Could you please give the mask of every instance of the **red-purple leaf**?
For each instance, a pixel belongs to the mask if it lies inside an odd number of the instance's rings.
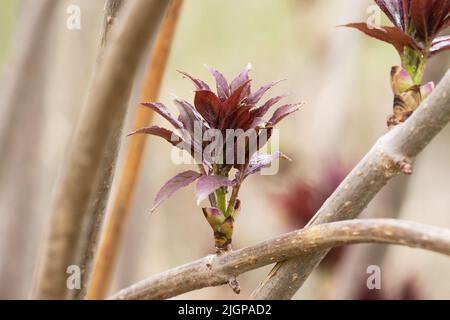
[[[434,40],[430,49],[430,56],[433,56],[440,52],[450,49],[450,36],[442,36],[444,37],[439,37]]]
[[[402,0],[375,0],[375,1],[382,11],[386,14],[393,24],[400,28],[404,31],[406,30],[406,27],[404,19],[404,10]]]
[[[197,204],[200,204],[200,202],[207,198],[210,194],[214,192],[218,189],[225,186],[233,186],[233,182],[228,179],[228,177],[211,175],[207,176],[203,175],[198,179],[196,186],[196,190]]]
[[[447,16],[443,22],[442,21],[442,25],[438,26],[438,30],[436,31],[436,35],[437,34],[446,29],[449,27],[450,27],[450,16]],[[450,1],[449,4],[450,6]]]
[[[431,12],[432,14],[430,20],[431,18],[431,29],[430,34],[434,35],[435,36],[436,35],[441,31],[448,27],[448,21],[450,10],[450,1],[446,0],[444,1],[435,1],[434,6]]]
[[[225,101],[229,96],[230,95],[228,83],[225,77],[217,70],[212,67],[208,66],[206,66],[215,79],[216,83],[217,92],[218,96],[221,101]]]
[[[142,103],[142,105],[149,108],[155,112],[159,114],[171,123],[174,127],[178,129],[182,129],[183,128],[183,124],[172,115],[164,104],[160,103],[148,102],[144,102],[146,103]]]
[[[155,211],[158,206],[164,201],[171,197],[175,192],[184,187],[188,185],[198,179],[202,175],[197,172],[190,170],[181,173],[172,178],[168,181],[166,183],[160,190],[157,195],[155,199],[153,209],[152,207],[151,212]]]
[[[413,48],[419,48],[416,42],[407,34],[403,32],[399,29],[395,27],[378,27],[370,25],[366,23],[351,23],[343,26],[357,29],[365,34],[382,41],[392,44],[401,55],[403,54],[403,50],[404,46],[409,46]]]
[[[232,92],[238,89],[237,88],[241,87],[244,83],[250,80],[249,76],[249,72],[251,68],[251,63],[248,63],[242,72],[231,82],[230,86],[231,92]]]
[[[191,104],[184,100],[175,99],[174,101],[179,110],[180,114],[178,119],[182,122],[184,128],[189,131],[192,137],[194,134],[194,126],[199,124],[202,129],[205,124],[200,114]]]
[[[246,177],[255,173],[259,172],[261,169],[269,167],[274,160],[281,158],[281,159],[285,159],[290,161],[292,160],[281,152],[280,153],[279,151],[272,154],[266,154],[258,153],[254,155],[253,155],[245,172],[245,177]]]
[[[194,100],[194,104],[196,109],[201,115],[211,126],[215,126],[220,110],[221,103],[218,97],[214,93],[210,91],[206,91],[202,90],[203,91],[196,91]]]
[[[251,106],[245,105],[239,105],[232,109],[233,111],[228,112],[227,116],[225,117],[223,125],[220,126],[219,129],[230,128],[237,128],[245,130],[246,128],[241,126],[243,125],[241,124],[247,123],[249,120],[251,116],[250,112]]]
[[[254,109],[251,111],[255,117],[261,117],[265,115],[271,107],[287,96],[288,95],[281,95],[270,99],[263,104],[263,105],[259,107]]]
[[[239,103],[241,102],[241,97],[242,93],[245,88],[250,82],[250,80],[247,80],[239,87],[233,91],[232,91],[231,95],[223,104],[223,110],[226,116],[227,115],[228,115],[239,107]]]
[[[387,34],[390,40],[390,43],[398,50],[402,53],[404,46],[409,46],[413,48],[420,49],[419,46],[413,38],[399,29],[395,27],[387,27],[389,26],[381,28],[387,33]]]
[[[296,104],[290,104],[284,105],[278,108],[274,113],[268,122],[269,124],[273,126],[280,122],[283,119],[289,115],[299,110],[303,103],[298,103]]]
[[[173,132],[167,129],[161,127],[155,126],[150,126],[152,127],[147,127],[136,130],[129,134],[128,136],[132,136],[138,134],[145,134],[154,135],[160,137],[164,139],[173,145],[178,147],[181,148],[180,142],[181,144],[182,140],[178,135],[177,135]]]
[[[250,105],[256,105],[265,93],[274,86],[285,80],[277,80],[279,81],[274,81],[263,86],[259,89],[253,93],[246,99],[246,103]]]
[[[430,28],[432,23],[431,18],[431,11],[433,8],[433,4],[434,0],[411,0],[410,15],[416,31],[421,38],[424,39],[425,43],[428,43],[429,37],[433,35],[430,34]]]
[[[249,84],[251,80],[245,81],[247,82],[242,83],[240,87],[233,91],[232,91],[231,95],[227,100],[222,103],[222,107],[219,116],[219,120],[218,127],[219,129],[230,128],[236,128],[231,126],[230,126],[232,122],[236,123],[240,119],[237,119],[239,111],[244,107],[240,104],[243,91]]]
[[[445,28],[445,24],[449,21],[447,20],[450,10],[450,1],[446,0],[411,0],[411,16],[413,20],[415,28],[419,35],[428,43],[439,34],[438,33]]]
[[[189,103],[183,100],[175,99],[174,101],[180,112],[179,119],[182,123],[187,132],[183,131],[183,139],[185,142],[184,149],[188,151],[192,155],[194,159],[198,160],[201,159],[202,149],[202,134],[196,134],[195,127],[197,126],[202,130],[201,132],[206,131],[209,127],[194,107]]]
[[[249,126],[250,128],[257,129],[265,127],[267,125],[267,121],[263,118],[261,117],[252,117],[253,120],[252,121]]]
[[[210,87],[203,81],[199,79],[193,77],[187,73],[179,70],[176,70],[180,73],[192,81],[197,90],[201,90],[210,91]]]

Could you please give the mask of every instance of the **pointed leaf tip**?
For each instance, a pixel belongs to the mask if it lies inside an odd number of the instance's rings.
[[[185,77],[191,80],[198,91],[199,90],[204,90],[211,91],[209,85],[203,81],[194,77],[183,71],[179,70],[176,70]]]
[[[287,104],[280,107],[276,110],[268,122],[271,126],[275,126],[277,124],[282,120],[291,114],[298,111],[304,104],[303,102],[299,102],[301,103],[291,104]]]
[[[156,102],[143,102],[142,105],[152,110],[160,115],[164,118],[176,128],[178,129],[182,129],[183,128],[183,124],[171,114],[169,110],[164,104]]]
[[[139,134],[147,134],[156,136],[160,137],[164,139],[168,142],[177,147],[181,147],[180,144],[183,140],[176,134],[174,132],[164,128],[156,126],[149,126],[151,127],[146,127],[138,129],[132,132],[127,135],[128,137],[133,136]]]
[[[243,71],[231,82],[230,86],[231,92],[232,92],[238,89],[242,84],[250,79],[249,76],[249,71],[250,71],[252,66],[251,63],[248,63],[245,67]]]
[[[223,74],[216,69],[210,66],[205,64],[205,66],[209,71],[215,79],[216,85],[217,94],[221,101],[225,100],[229,97],[230,93],[230,89],[227,81]]]
[[[279,151],[277,151],[272,154],[268,154],[258,153],[253,156],[250,161],[249,165],[246,170],[244,174],[244,177],[254,174],[260,171],[264,168],[266,168],[270,166],[274,160],[280,159],[284,159],[290,161],[292,161],[288,156]]]
[[[166,200],[172,196],[175,192],[184,187],[188,185],[198,179],[202,175],[195,171],[189,170],[178,174],[165,183],[163,187],[159,191],[155,197],[154,204],[150,212],[154,212],[159,205]]]
[[[254,105],[258,103],[265,93],[273,87],[281,82],[285,81],[287,79],[283,79],[275,81],[274,81],[267,84],[261,87],[256,91],[250,95],[247,99],[247,103],[251,105]]]

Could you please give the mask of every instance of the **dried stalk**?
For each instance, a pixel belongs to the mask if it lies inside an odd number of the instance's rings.
[[[410,175],[412,168],[412,161],[447,124],[450,119],[450,71],[447,72],[443,79],[433,92],[405,123],[396,127],[379,139],[375,145],[346,178],[319,210],[308,226],[340,220],[351,219],[357,217],[373,198],[386,184],[389,180],[402,172]],[[315,251],[302,254],[294,259],[277,264],[260,286],[251,296],[256,299],[290,299],[302,285],[312,271],[326,254],[329,250],[315,250]]]
[[[312,251],[327,250],[336,246],[367,242],[393,244],[425,249],[445,254],[450,256],[450,230],[425,225],[413,222],[393,219],[366,219],[362,220],[352,220],[322,224],[282,235],[254,246],[218,255],[211,255],[204,258],[167,271],[142,281],[113,295],[110,299],[165,299],[184,293],[206,287],[226,284],[228,280],[241,274],[275,262],[292,258]],[[295,280],[298,274],[291,274],[291,280]]]
[[[111,136],[119,132],[126,113],[126,107],[130,94],[137,67],[149,41],[156,32],[167,5],[168,1],[159,0],[131,2],[125,18],[119,23],[117,32],[112,34],[111,45],[106,48],[103,60],[99,67],[91,90],[92,94],[88,96],[80,120],[69,149],[60,178],[56,186],[56,191],[51,219],[51,228],[37,284],[36,297],[43,299],[61,299],[67,297],[66,278],[66,268],[74,263],[74,255],[79,238],[82,222],[89,207],[89,201],[96,187],[93,182],[99,176],[102,162],[107,151],[108,141]]]
[[[100,299],[106,296],[120,244],[121,238],[129,213],[143,156],[146,138],[143,134],[130,139],[119,179],[117,192],[114,196],[112,206],[106,215],[107,219],[105,224],[94,265],[87,295],[87,299]],[[172,0],[166,16],[161,26],[150,60],[141,94],[140,101],[152,101],[157,100],[174,36],[179,15],[183,0]],[[138,105],[133,128],[139,128],[147,126],[153,117],[153,112]]]

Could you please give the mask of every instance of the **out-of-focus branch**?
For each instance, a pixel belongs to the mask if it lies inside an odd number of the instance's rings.
[[[94,181],[96,189],[92,194],[89,201],[89,207],[80,230],[79,239],[74,259],[74,263],[80,266],[81,274],[81,290],[72,290],[68,292],[68,299],[82,299],[85,295],[92,262],[97,246],[99,235],[99,230],[103,219],[103,215],[106,205],[112,180],[115,163],[117,156],[117,151],[120,141],[119,132],[115,135],[111,135],[107,143],[106,153],[103,158],[97,181]],[[92,89],[98,69],[103,59],[106,47],[111,37],[111,32],[124,5],[124,0],[107,0],[104,9],[104,19],[101,31],[100,42],[94,71],[89,90],[89,94],[93,94]]]
[[[375,145],[352,171],[324,204],[308,225],[313,225],[357,217],[373,198],[386,184],[389,180],[402,172],[410,175],[412,168],[412,161],[447,124],[450,119],[450,71],[448,71],[443,79],[433,92],[405,123],[396,127],[379,139]],[[324,250],[315,250],[315,251],[302,254],[297,258],[279,263],[274,268],[256,291],[252,294],[252,298],[259,299],[290,299],[301,286],[328,251]]]
[[[103,60],[97,71],[90,94],[87,99],[65,160],[59,180],[56,186],[49,236],[46,246],[36,288],[36,298],[47,299],[61,299],[67,297],[66,276],[67,267],[74,264],[74,256],[79,238],[81,226],[89,207],[89,201],[96,188],[95,182],[101,173],[102,162],[107,152],[108,141],[112,135],[116,135],[120,132],[137,67],[147,46],[148,42],[157,31],[168,2],[163,0],[131,1],[124,19],[120,21],[117,31],[112,33],[111,44],[107,46]]]
[[[118,15],[124,5],[124,0],[108,0],[105,4],[105,9],[104,7],[105,12],[102,30],[100,40],[100,53],[97,58],[103,58],[103,52],[101,52],[106,46],[110,37],[111,31],[113,26],[115,22],[115,19]]]
[[[18,35],[19,40],[16,52],[6,73],[6,81],[2,82],[0,105],[0,110],[2,114],[0,118],[0,148],[3,152],[0,153],[0,166],[4,164],[4,159],[7,155],[8,145],[11,141],[10,135],[14,128],[16,115],[22,110],[17,110],[23,105],[19,103],[23,98],[23,87],[35,62],[34,58],[36,54],[43,45],[48,26],[51,20],[50,18],[57,3],[51,0],[44,0],[38,3],[34,1],[29,1],[24,4],[23,9],[24,11],[22,19],[23,23],[23,29]],[[0,167],[0,178],[2,177],[2,167]]]
[[[418,223],[393,219],[362,219],[328,223],[310,227],[282,235],[254,246],[219,255],[211,255],[204,258],[167,271],[142,281],[113,295],[110,299],[164,299],[201,288],[226,284],[230,278],[275,262],[286,260],[311,251],[326,250],[336,246],[370,242],[402,245],[429,250],[450,255],[450,230],[424,225]],[[295,280],[296,274],[293,274],[291,279]]]
[[[112,205],[106,215],[107,219],[104,228],[96,257],[94,261],[94,265],[87,295],[87,299],[101,299],[106,296],[112,275],[123,231],[126,223],[133,197],[143,155],[146,138],[143,134],[130,139],[126,152],[123,166],[119,174],[117,191],[112,199]],[[172,0],[166,16],[162,24],[151,55],[150,61],[141,94],[140,101],[153,101],[158,98],[161,85],[174,36],[179,15],[183,0]],[[133,127],[140,128],[148,125],[154,115],[148,108],[143,108],[138,105]]]
[[[56,7],[61,3],[49,0],[37,1],[27,0],[20,3],[20,18],[16,21],[17,31],[13,33],[14,47],[4,68],[5,74],[0,83],[0,218],[0,232],[1,236],[0,247],[0,299],[18,299],[26,297],[31,287],[33,266],[36,255],[32,244],[36,242],[37,223],[43,216],[38,214],[39,193],[35,186],[40,184],[39,176],[42,162],[36,160],[40,151],[45,119],[45,92],[48,85],[50,60],[52,55],[48,41],[53,33]]]
[[[383,261],[387,258],[388,246],[373,244],[352,247],[345,255],[345,258],[338,265],[332,276],[332,281],[326,291],[326,299],[350,300],[357,299],[361,294],[361,285],[367,277],[367,272],[366,268],[371,265],[383,265]],[[414,185],[414,180],[421,177],[414,176],[410,179],[407,177],[400,177],[392,181],[383,191],[383,196],[378,203],[383,203],[381,212],[384,212],[382,216],[369,215],[365,217],[370,218],[398,218],[402,213],[403,204],[409,204],[409,201],[414,201],[414,197],[409,194],[410,184]],[[449,64],[450,60],[448,55],[438,55],[428,62],[425,74],[425,82],[432,81],[437,84],[445,74],[446,68]],[[419,161],[417,168],[423,166]],[[447,132],[447,139],[450,137]]]

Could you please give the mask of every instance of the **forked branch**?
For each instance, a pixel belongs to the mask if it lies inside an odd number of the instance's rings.
[[[450,120],[450,71],[448,71],[440,83],[432,93],[404,124],[397,126],[380,138],[369,152],[352,171],[319,210],[308,226],[336,221],[356,218],[390,179],[401,173],[410,174],[412,170],[412,161],[447,124]],[[312,271],[326,254],[327,250],[318,249],[311,252],[305,252],[294,259],[277,264],[260,286],[251,296],[256,299],[290,299],[302,285]]]
[[[426,249],[444,254],[450,255],[450,230],[420,224],[414,222],[389,219],[366,219],[362,220],[352,220],[323,224],[285,234],[250,247],[219,255],[211,255],[201,259],[175,268],[149,278],[119,292],[111,297],[111,299],[164,299],[201,288],[226,284],[229,280],[241,274],[263,266],[295,257],[312,251],[327,250],[333,247],[343,245],[368,242],[403,245],[411,247]],[[291,280],[295,280],[298,275],[293,273]]]

